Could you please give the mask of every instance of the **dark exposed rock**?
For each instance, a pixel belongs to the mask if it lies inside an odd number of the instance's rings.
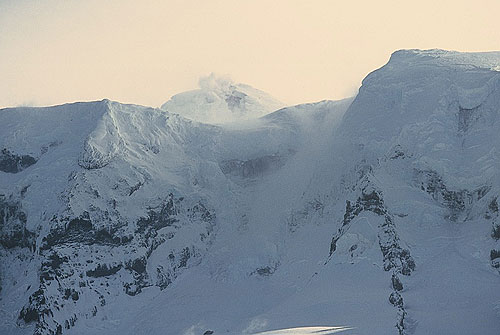
[[[358,202],[356,204],[354,207],[352,206],[350,201],[348,199],[346,202],[346,207],[344,216],[343,225],[346,225],[350,223],[352,219],[358,215],[361,211],[362,209]]]
[[[208,330],[204,332],[203,335],[210,335],[214,334],[214,331],[210,330]]]
[[[10,248],[20,247],[34,249],[35,243],[35,233],[31,232],[23,227],[23,228],[12,230],[7,233],[2,233],[0,237],[0,244],[4,247],[9,249]]]
[[[485,196],[488,194],[491,189],[491,186],[487,185],[484,185],[473,192],[474,200],[480,200]]]
[[[373,190],[369,193],[367,193],[363,192],[362,196],[359,201],[363,209],[364,210],[368,210],[373,212],[379,215],[382,215],[386,213],[385,207],[383,202],[379,194],[379,193],[374,190]]]
[[[190,259],[197,256],[197,251],[193,248],[186,247],[176,253],[172,252],[168,255],[168,259],[170,262],[170,267],[165,267],[161,265],[157,266],[156,271],[156,284],[160,289],[164,289],[173,282],[179,273],[182,269],[187,267]]]
[[[395,151],[393,155],[389,158],[392,160],[400,158],[404,158],[405,156],[404,152],[398,150],[396,151]]]
[[[37,159],[31,156],[27,155],[18,155],[13,153],[7,149],[3,148],[0,153],[0,171],[11,173],[17,173],[23,170],[36,163]]]
[[[459,106],[458,115],[458,131],[461,133],[466,133],[469,129],[473,122],[477,117],[477,111],[480,106],[475,107],[470,109]]]
[[[180,257],[181,255],[179,262],[179,267],[186,267],[187,265],[188,260],[191,258],[191,252],[189,248],[187,247],[185,247],[182,251]]]
[[[490,211],[494,213],[498,213],[498,206],[497,199],[496,197],[489,203],[488,207]]]
[[[500,250],[493,249],[490,251],[490,255],[491,265],[495,268],[500,268]]]
[[[66,320],[65,321],[65,329],[69,329],[74,326],[77,320],[78,319],[76,315],[73,315],[73,316]]]
[[[403,307],[403,299],[401,295],[397,292],[395,291],[391,293],[389,297],[389,302],[396,307]]]
[[[66,288],[64,292],[64,294],[63,298],[66,300],[67,300],[71,297],[73,301],[77,301],[79,298],[79,293],[73,289],[69,288]]]
[[[264,277],[272,275],[277,269],[279,265],[279,263],[276,263],[271,266],[266,266],[258,268],[250,274],[257,274],[260,276],[264,276]]]
[[[494,223],[493,225],[492,232],[491,236],[496,240],[500,239],[500,224]]]
[[[60,257],[57,253],[53,252],[42,264],[40,274],[40,282],[42,283],[46,281],[49,281],[57,277],[62,275],[61,266],[64,263],[68,262],[68,257]]]
[[[409,154],[408,151],[399,144],[398,144],[392,148],[386,157],[388,157],[389,160],[398,160],[403,159],[410,158],[413,156],[410,152]]]
[[[370,211],[378,215],[384,217],[382,223],[378,225],[379,230],[378,234],[379,246],[383,256],[384,271],[392,271],[391,282],[393,290],[389,298],[389,302],[398,309],[398,320],[396,325],[399,335],[407,335],[405,318],[406,319],[407,313],[404,307],[403,298],[400,293],[403,289],[403,284],[399,278],[399,274],[409,276],[415,269],[415,263],[408,249],[401,247],[398,235],[395,226],[393,218],[387,210],[380,192],[375,189],[370,181],[370,168],[363,168],[364,173],[360,173],[361,194],[354,204],[347,199],[345,212],[342,224],[336,235],[333,236],[330,247],[330,258],[334,254],[337,248],[337,242],[349,229],[353,219],[364,211]],[[355,185],[352,190],[356,189]]]
[[[146,267],[147,261],[145,257],[141,257],[141,258],[134,259],[133,261],[129,261],[126,266],[126,268],[134,271],[140,274],[140,273],[144,273],[146,271]]]
[[[122,264],[114,265],[109,266],[105,264],[98,264],[96,268],[94,270],[90,270],[86,272],[87,276],[96,278],[101,277],[110,276],[116,273],[122,268]]]
[[[406,335],[409,333],[405,330],[407,330],[407,313],[404,307],[399,307],[398,316],[398,321],[396,325],[396,327],[398,330],[398,334],[401,335]]]
[[[131,188],[129,192],[129,196],[130,196],[135,192],[140,189],[143,185],[144,184],[140,182],[138,183],[132,187]]]
[[[0,245],[8,249],[17,247],[34,249],[36,241],[35,233],[32,232],[26,229],[27,217],[26,213],[22,210],[20,201],[6,199],[4,195],[0,195]]]
[[[415,270],[415,263],[408,250],[402,248],[399,244],[399,239],[395,231],[393,224],[388,221],[386,216],[386,220],[383,226],[383,233],[379,233],[379,245],[384,258],[384,270],[386,271],[393,270],[402,274],[408,276]]]
[[[242,109],[245,107],[241,105],[244,104],[244,98],[248,96],[245,93],[235,90],[225,98],[225,100],[230,110],[233,111],[236,109]]]
[[[362,195],[357,200],[353,206],[350,201],[346,201],[346,208],[342,225],[337,234],[332,239],[330,246],[330,257],[336,251],[338,239],[347,231],[352,220],[363,211],[370,211],[376,214],[384,217],[384,223],[380,226],[379,239],[380,248],[384,258],[384,268],[387,272],[392,269],[396,270],[404,275],[409,275],[415,268],[415,263],[408,250],[401,248],[399,244],[399,239],[396,233],[392,217],[388,214],[380,193],[373,189],[367,187],[362,190]]]
[[[42,250],[47,250],[54,246],[63,244],[76,242],[90,245],[94,244],[109,245],[119,245],[130,241],[129,237],[122,237],[114,236],[112,230],[110,231],[103,229],[98,230],[94,228],[87,212],[85,212],[79,217],[69,220],[66,226],[61,225],[51,230],[49,234],[43,238]]]
[[[176,230],[189,223],[204,224],[206,238],[210,234],[216,215],[201,202],[196,203],[188,209],[184,209],[181,203],[182,199],[169,194],[159,207],[149,209],[149,217],[138,220],[136,234],[128,236],[119,236],[127,230],[120,230],[121,226],[112,222],[115,218],[90,207],[93,219],[87,211],[76,217],[54,217],[51,221],[52,228],[42,240],[39,255],[41,260],[39,289],[30,297],[30,302],[25,304],[18,317],[25,322],[35,322],[35,333],[42,335],[54,334],[74,326],[79,317],[89,318],[96,315],[98,307],[106,305],[105,294],[110,294],[116,286],[108,285],[113,281],[118,281],[127,295],[134,296],[141,293],[144,288],[155,284],[163,289],[172,283],[182,270],[188,267],[191,259],[200,255],[193,245],[171,250],[167,257],[166,264],[157,265],[156,282],[148,274],[148,259],[156,248],[175,236]],[[70,304],[78,305],[81,312],[70,317],[60,312]],[[85,313],[81,308],[82,293],[86,302],[95,300],[95,305]],[[115,253],[115,247],[118,255],[129,255],[127,259],[120,257],[115,262],[106,260]],[[88,257],[82,259],[79,249]],[[159,231],[168,225],[172,229]],[[9,211],[7,217],[12,217]]]
[[[454,191],[448,190],[441,177],[434,171],[426,170],[428,171],[420,171],[416,170],[416,177],[420,182],[420,188],[431,195],[433,199],[444,204],[444,205],[450,209],[450,213],[449,217],[452,221],[456,221],[458,213],[464,211],[466,207],[466,205],[472,203],[472,194],[466,190]]]
[[[56,253],[55,252],[49,256],[49,262],[45,262],[44,265],[49,266],[51,269],[55,270],[60,268],[61,264],[62,264],[68,261],[68,258],[64,256],[65,257],[61,257]]]
[[[29,298],[29,304],[21,309],[19,316],[20,319],[24,320],[25,323],[29,323],[35,321],[39,321],[43,315],[48,315],[52,312],[47,308],[46,303],[47,303],[46,298],[42,289],[39,289],[33,293]]]
[[[446,217],[452,221],[457,221],[459,215],[469,209],[473,202],[481,199],[490,191],[491,187],[489,186],[483,186],[473,191],[465,190],[467,189],[457,190],[449,190],[442,179],[437,172],[430,170],[415,170],[415,179],[420,188],[430,194],[432,198],[446,207],[450,210],[448,217]],[[498,205],[495,206],[496,200],[494,200],[495,202],[490,203],[491,207],[491,210],[498,211]]]
[[[136,232],[141,233],[146,233],[146,235],[152,235],[158,230],[165,227],[172,225],[179,221],[176,217],[179,212],[178,208],[174,202],[174,197],[172,193],[170,193],[167,198],[162,204],[159,208],[152,208],[149,210],[148,217],[144,218],[140,218],[137,223],[137,227]]]
[[[230,160],[221,162],[220,166],[223,173],[246,178],[252,178],[262,176],[266,173],[273,170],[280,168],[285,164],[286,158],[280,154],[276,153],[277,154],[267,155],[244,161],[240,160]]]
[[[39,319],[39,315],[38,310],[32,307],[23,307],[19,315],[19,317],[21,320],[22,318],[25,323],[29,323],[34,321],[38,321]]]
[[[497,197],[494,197],[488,205],[488,209],[485,214],[484,217],[487,219],[491,219],[492,221],[492,230],[491,237],[496,240],[500,240],[500,224],[498,219],[499,215],[497,199]]]
[[[383,215],[386,211],[381,198],[376,191],[372,190],[371,192],[365,193],[363,191],[361,195],[353,206],[349,200],[346,201],[346,207],[344,217],[342,223],[342,227],[349,225],[353,219],[357,216],[364,210],[371,211],[379,215]],[[344,232],[341,227],[341,229],[332,239],[330,246],[330,256],[335,252],[338,239],[342,236]]]
[[[337,247],[337,243],[338,239],[342,236],[337,234],[333,237],[331,242],[330,245],[329,255],[332,256],[335,251],[336,251]]]
[[[159,265],[157,268],[157,279],[156,284],[160,289],[161,290],[165,289],[167,286],[171,284],[173,280],[170,272],[165,270],[163,266]]]
[[[271,267],[267,266],[265,267],[259,268],[256,270],[257,274],[261,275],[262,276],[267,276],[271,275],[274,271]]]
[[[137,223],[136,233],[140,234],[143,242],[148,249],[146,256],[135,259],[126,263],[125,268],[134,273],[134,280],[124,284],[125,293],[132,296],[139,294],[144,287],[151,285],[150,278],[146,271],[147,259],[157,247],[173,236],[173,232],[163,233],[158,232],[162,228],[175,226],[179,221],[178,216],[182,209],[181,202],[183,198],[175,199],[174,194],[169,194],[166,200],[158,207],[154,208],[150,208],[149,213],[147,218],[140,218]],[[163,290],[170,285],[177,276],[181,269],[188,267],[188,263],[190,259],[196,256],[196,249],[187,246],[178,251],[173,251],[167,256],[171,266],[166,267],[158,265],[155,272],[156,277],[155,284]],[[207,230],[205,237],[210,234],[213,220],[215,219],[215,214],[211,211],[207,209],[203,203],[199,202],[192,207],[187,209],[186,213],[188,218],[196,222],[203,222],[208,223]]]
[[[188,216],[192,219],[198,218],[205,222],[209,222],[213,221],[216,217],[214,213],[206,208],[206,207],[203,203],[199,202],[187,211],[189,212]]]
[[[149,286],[148,284],[144,282],[143,277],[141,276],[133,282],[131,283],[125,283],[124,285],[125,293],[130,296],[134,296],[142,292],[143,287]]]
[[[497,250],[493,249],[492,251],[491,249],[490,255],[490,259],[493,260],[499,258],[500,258],[500,250]]]
[[[30,186],[31,185],[26,185],[28,186],[25,186],[21,189],[20,194],[21,198],[25,198],[24,197]]]
[[[392,285],[393,289],[397,291],[401,291],[403,290],[403,286],[400,280],[397,275],[393,274],[391,279],[392,283]]]
[[[107,154],[103,153],[87,141],[86,140],[83,150],[82,154],[78,161],[78,165],[83,168],[89,170],[99,169],[107,166],[114,157],[114,154],[110,153]]]

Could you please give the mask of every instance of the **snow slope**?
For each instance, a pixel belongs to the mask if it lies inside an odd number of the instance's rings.
[[[356,98],[282,108],[265,116],[215,125],[195,122],[164,110],[105,101],[44,108],[5,109],[0,111],[0,195],[1,233],[0,262],[0,334],[56,333],[79,334],[212,334],[497,334],[500,327],[500,224],[498,216],[499,173],[500,53],[461,53],[438,50],[404,50],[395,52],[386,65],[367,76]],[[197,93],[185,93],[182,103],[212,113]]]
[[[272,112],[280,108],[284,107],[284,104],[278,101],[266,93],[247,85],[239,83],[234,83],[231,79],[210,74],[209,76],[201,78],[199,82],[200,88],[196,90],[185,92],[172,96],[170,100],[163,104],[160,108],[169,112],[178,114],[189,119],[206,123],[223,123],[241,120],[253,119]]]

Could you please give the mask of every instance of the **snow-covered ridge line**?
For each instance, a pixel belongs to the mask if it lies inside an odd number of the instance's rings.
[[[464,52],[435,49],[422,50],[418,49],[402,49],[394,52],[391,56],[388,64],[395,62],[406,62],[415,64],[420,63],[432,63],[441,64],[447,66],[460,66],[477,68],[481,68],[489,70],[500,71],[500,51],[478,52]]]
[[[259,120],[257,126],[246,126],[238,132],[224,127],[201,124],[161,110],[106,100],[40,108],[5,109],[0,111],[2,120],[0,142],[5,149],[1,160],[13,176],[0,181],[1,242],[7,257],[25,249],[37,252],[19,264],[29,269],[30,288],[19,296],[14,291],[6,297],[21,322],[35,326],[35,332],[45,333],[69,331],[81,322],[97,315],[109,302],[104,294],[119,295],[122,289],[127,296],[136,296],[149,287],[164,289],[172,283],[182,271],[199,263],[218,230],[216,213],[227,212],[234,200],[230,196],[234,187],[222,165],[225,159],[243,158],[260,161],[271,155],[284,153],[289,157],[303,137],[293,112],[289,113],[292,118],[286,126],[275,120]],[[258,163],[251,175],[242,175],[247,179],[271,173],[283,165],[263,169]],[[11,292],[11,287],[17,285],[8,277],[1,282],[5,292]],[[232,141],[242,136],[237,142],[259,143],[244,150]],[[322,107],[318,112],[323,114],[330,111]],[[16,273],[8,266],[3,272]],[[97,288],[112,283],[108,288]]]

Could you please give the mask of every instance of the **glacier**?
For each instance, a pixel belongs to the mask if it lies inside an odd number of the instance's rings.
[[[500,223],[498,205],[500,190],[500,52],[468,53],[440,50],[402,50],[394,52],[387,64],[366,76],[356,97],[286,107],[262,91],[212,75],[200,81],[200,89],[175,95],[159,109],[105,100],[39,108],[9,108],[0,110],[0,334],[9,334],[353,334],[497,334],[500,330]]]

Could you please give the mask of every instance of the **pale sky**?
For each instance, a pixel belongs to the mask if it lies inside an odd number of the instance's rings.
[[[132,1],[128,0],[0,0],[0,107],[27,105],[39,106],[107,98],[118,101],[158,107],[176,93],[197,88],[199,77],[214,73],[230,76],[234,81],[248,84],[265,91],[287,104],[292,104],[353,96],[365,75],[386,63],[393,50],[408,48],[439,48],[463,51],[483,51],[500,50],[500,0],[429,0],[411,1],[397,0],[367,1],[345,0],[341,1],[199,0]]]

